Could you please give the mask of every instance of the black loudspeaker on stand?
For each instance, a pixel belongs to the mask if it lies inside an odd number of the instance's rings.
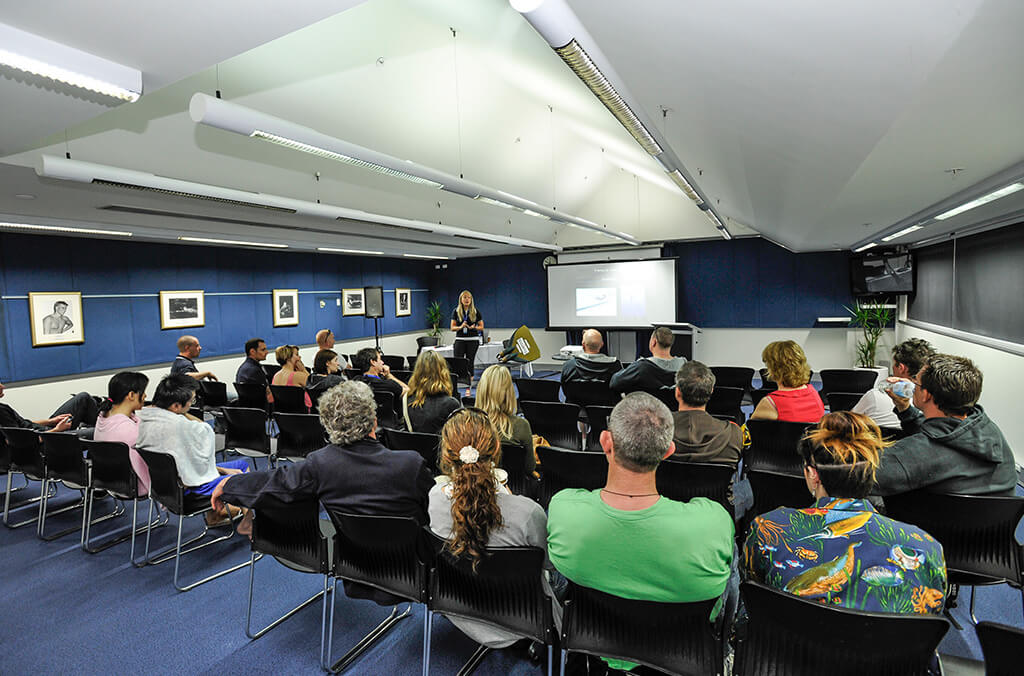
[[[368,286],[364,288],[364,299],[365,317],[374,319],[375,333],[375,345],[378,350],[380,349],[380,334],[379,319],[383,317],[384,313],[383,308],[383,290],[381,286]]]

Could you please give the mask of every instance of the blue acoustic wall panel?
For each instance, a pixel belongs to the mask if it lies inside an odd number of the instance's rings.
[[[0,380],[19,381],[166,362],[177,354],[176,340],[185,333],[197,336],[203,347],[201,358],[240,353],[247,338],[262,336],[271,348],[287,343],[300,345],[312,343],[317,330],[330,327],[339,338],[372,337],[374,323],[361,317],[341,317],[341,309],[332,302],[321,311],[316,303],[323,291],[333,301],[344,287],[384,286],[386,315],[381,333],[404,332],[424,328],[423,311],[430,292],[432,264],[420,261],[236,249],[10,234],[1,234],[0,247]],[[79,291],[83,294],[84,344],[32,348],[27,293],[43,291]],[[185,290],[202,289],[205,294],[205,326],[172,330],[161,330],[158,293],[162,290]],[[299,326],[273,327],[272,289],[299,289]],[[394,286],[415,289],[411,317],[394,317]]]
[[[449,326],[448,321],[458,301],[460,292],[465,289],[472,292],[475,304],[483,316],[486,326],[514,328],[524,324],[535,328],[547,325],[547,307],[546,274],[541,263],[546,254],[522,254],[509,256],[471,258],[448,262],[448,269],[434,270],[434,288],[438,289],[437,299],[441,304],[445,330]]]

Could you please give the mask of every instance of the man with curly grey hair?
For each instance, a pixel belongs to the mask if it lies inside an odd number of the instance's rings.
[[[597,490],[569,489],[558,492],[550,502],[548,521],[548,550],[550,561],[560,573],[574,583],[623,598],[669,602],[690,602],[722,597],[730,577],[734,548],[734,528],[732,518],[720,504],[702,497],[682,503],[659,496],[655,475],[659,463],[674,452],[672,416],[666,405],[648,393],[636,392],[624,397],[608,417],[608,429],[601,433],[600,442],[609,465],[606,486]],[[609,659],[612,668],[631,668],[628,663]]]
[[[265,495],[272,495],[285,503],[315,497],[327,508],[355,514],[399,516],[411,516],[423,525],[427,523],[428,493],[434,482],[430,471],[422,457],[415,451],[389,450],[378,441],[376,435],[376,406],[370,387],[363,383],[347,381],[327,390],[319,400],[320,419],[331,443],[323,448],[309,454],[304,461],[284,464],[273,470],[236,475],[221,483],[210,499],[215,508],[223,501],[240,506],[252,507]]]

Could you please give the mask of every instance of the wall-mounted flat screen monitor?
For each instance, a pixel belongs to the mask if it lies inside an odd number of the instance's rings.
[[[910,294],[914,293],[914,283],[915,279],[913,254],[909,252],[898,253],[892,252],[880,252],[853,256],[850,260],[851,293],[855,296]]]
[[[661,258],[636,261],[613,261],[552,265],[547,268],[548,296],[548,326],[553,329],[604,328],[646,328],[655,323],[676,321],[676,258]]]

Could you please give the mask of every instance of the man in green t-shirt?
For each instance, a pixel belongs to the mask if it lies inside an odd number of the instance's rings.
[[[722,596],[729,580],[734,549],[734,525],[727,511],[715,501],[699,497],[683,503],[659,496],[656,485],[656,470],[659,462],[674,452],[672,416],[665,404],[649,394],[638,392],[627,395],[613,410],[599,440],[609,464],[606,486],[600,490],[566,489],[555,495],[550,502],[548,521],[548,548],[550,561],[560,573],[574,583],[627,599],[669,602],[694,602]],[[608,659],[612,668],[632,668],[631,663]]]

